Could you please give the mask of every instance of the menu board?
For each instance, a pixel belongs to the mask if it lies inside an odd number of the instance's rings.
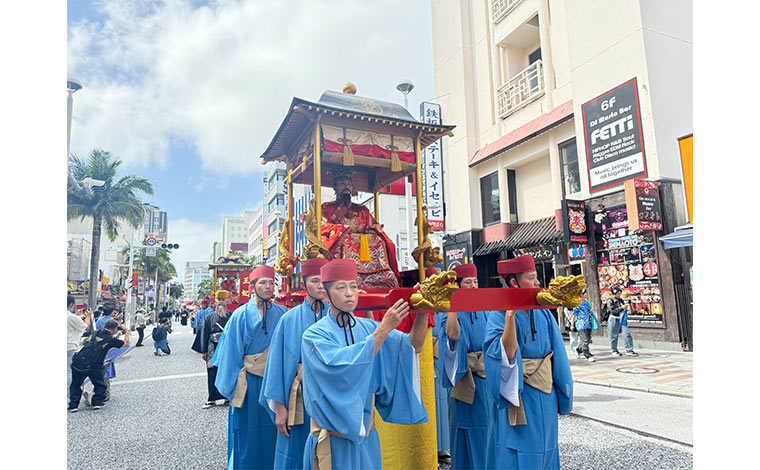
[[[647,231],[632,231],[628,229],[627,209],[623,207],[605,210],[594,214],[594,225],[598,266],[598,279],[602,304],[611,297],[611,287],[620,287],[623,292],[622,299],[629,301],[628,321],[634,323],[662,323],[663,317],[661,294],[655,251],[654,239],[652,233]]]

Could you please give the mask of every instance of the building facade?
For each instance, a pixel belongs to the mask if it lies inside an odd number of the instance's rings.
[[[183,286],[184,288],[183,297],[188,300],[195,300],[198,296],[198,289],[203,280],[211,278],[211,272],[208,268],[209,263],[206,261],[188,261],[185,265],[185,270]]]
[[[680,328],[674,286],[685,282],[678,254],[663,250],[657,239],[685,221],[678,139],[692,132],[692,4],[686,0],[663,2],[648,0],[572,2],[565,0],[489,0],[481,2],[432,1],[435,87],[446,123],[457,125],[452,138],[444,139],[444,170],[456,183],[444,185],[447,236],[443,251],[449,260],[476,262],[482,287],[499,287],[496,262],[526,253],[534,255],[542,284],[559,274],[583,274],[590,287],[589,296],[596,313],[615,284],[640,308],[632,308],[629,324],[639,344],[679,345],[691,333]],[[628,230],[624,180],[639,179],[657,182],[662,230]],[[588,236],[584,243],[570,242],[565,234],[567,201],[585,203],[580,218]]]
[[[248,219],[253,215],[253,211],[244,211],[238,216],[224,216],[222,221],[221,236],[221,256],[226,255],[232,249],[234,244],[237,251],[241,251],[239,244],[245,244],[247,252],[248,242]]]
[[[263,255],[263,208],[260,203],[252,212],[252,213],[248,220],[248,256],[253,258],[255,265],[261,264]]]

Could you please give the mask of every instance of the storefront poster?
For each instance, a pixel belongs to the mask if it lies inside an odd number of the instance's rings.
[[[583,104],[582,109],[585,144],[589,173],[590,191],[594,192],[620,184],[627,180],[646,176],[646,164],[642,134],[639,101],[638,96],[637,79],[633,78],[619,86]]]
[[[629,217],[629,229],[634,230],[647,230],[654,231],[663,229],[662,216],[661,217],[659,190],[656,182],[643,180],[629,180],[624,183],[625,187],[626,206]]]
[[[659,282],[659,271],[655,257],[653,236],[651,232],[629,230],[626,208],[615,208],[595,213],[594,225],[598,266],[597,271],[601,299],[603,303],[611,297],[611,288],[616,287],[622,288],[623,298],[629,302],[628,320],[633,323],[648,323],[661,324],[663,320],[661,293]]]
[[[425,148],[422,157],[422,180],[424,204],[427,208],[427,215],[428,221],[435,231],[444,231],[443,196],[442,145],[442,138]],[[424,101],[420,106],[421,110],[421,119],[423,123],[441,125],[441,105]]]
[[[586,221],[585,203],[583,201],[565,200],[562,201],[563,230],[565,243],[588,243],[588,229]]]

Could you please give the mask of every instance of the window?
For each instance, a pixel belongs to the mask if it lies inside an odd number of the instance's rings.
[[[565,196],[581,192],[580,178],[580,174],[577,153],[576,139],[572,139],[559,145],[559,151],[561,159],[562,168],[563,190]]]
[[[483,225],[491,225],[500,222],[500,209],[499,194],[498,171],[480,179],[481,202]]]
[[[515,170],[507,169],[507,185],[509,208],[509,223],[518,223],[517,206],[516,174]]]

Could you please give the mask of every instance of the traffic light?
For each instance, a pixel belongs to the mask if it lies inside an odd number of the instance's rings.
[[[162,243],[161,246],[161,248],[168,249],[177,249],[179,248],[179,244],[172,244]]]

